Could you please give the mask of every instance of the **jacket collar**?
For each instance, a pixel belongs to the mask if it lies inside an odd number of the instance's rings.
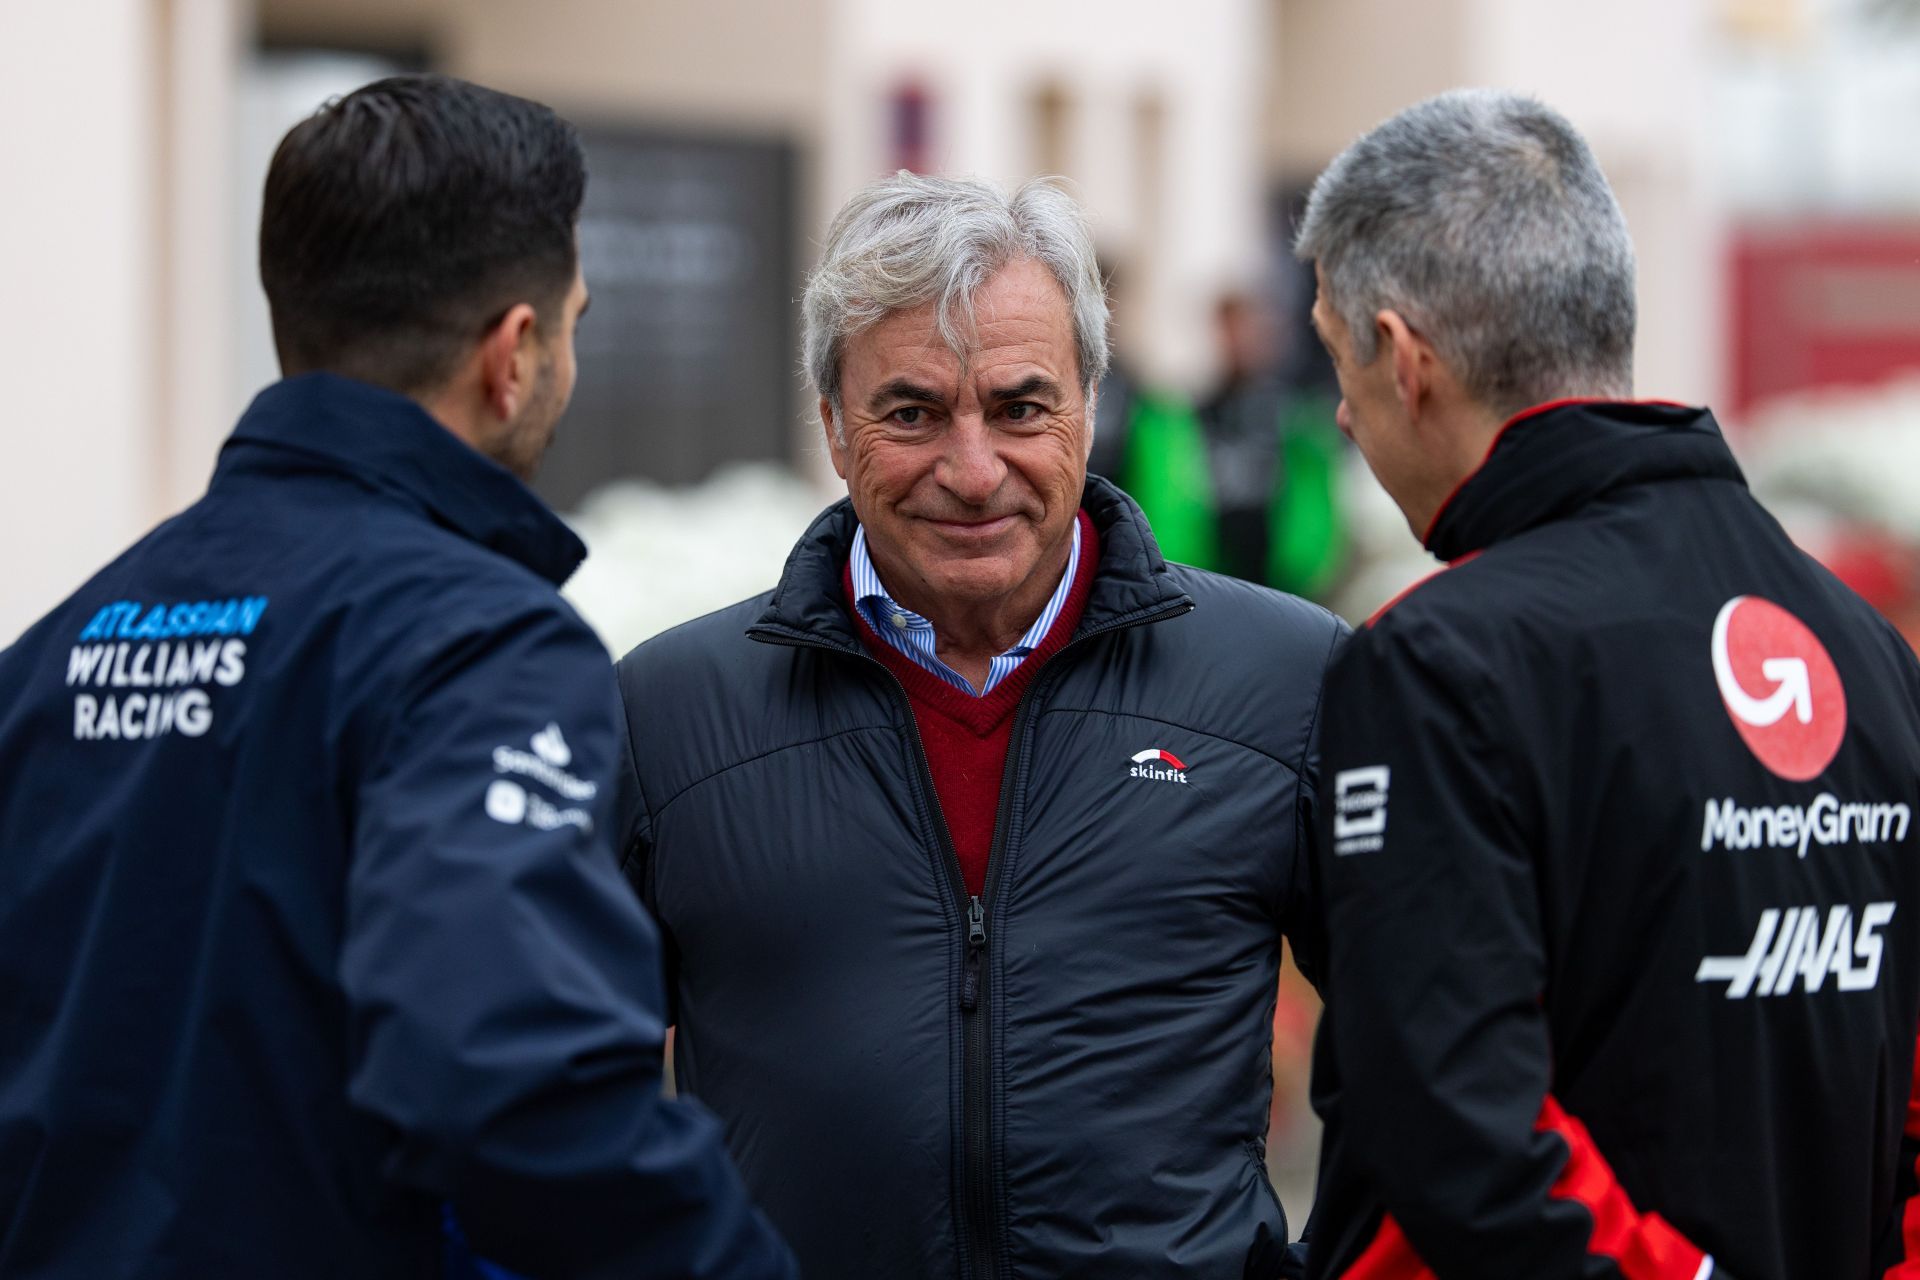
[[[1192,600],[1176,585],[1140,509],[1129,496],[1105,479],[1089,474],[1081,503],[1099,535],[1099,565],[1075,636],[1194,607]],[[747,633],[765,639],[798,640],[863,652],[840,587],[858,522],[848,499],[840,499],[819,516],[794,546],[768,607]]]
[[[1438,510],[1424,540],[1429,551],[1448,563],[1542,524],[1565,517],[1618,486],[1684,477],[1728,479],[1744,485],[1744,478],[1709,410],[1662,402],[1559,401],[1529,409],[1509,420],[1496,436],[1485,461],[1460,484]]]
[[[410,398],[375,386],[327,373],[309,373],[275,383],[258,394],[223,448],[214,481],[233,474],[315,467],[345,474],[390,498],[423,511],[437,523],[518,562],[557,585],[568,578],[587,554],[583,542],[528,488],[510,472],[462,442]]]

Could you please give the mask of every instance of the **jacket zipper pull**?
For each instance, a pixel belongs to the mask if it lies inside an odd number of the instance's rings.
[[[974,896],[970,898],[968,912],[968,951],[960,1002],[963,1011],[972,1012],[977,1007],[979,986],[980,956],[986,942],[985,918],[983,905],[979,896]]]

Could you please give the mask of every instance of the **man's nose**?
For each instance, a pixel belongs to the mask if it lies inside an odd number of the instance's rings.
[[[956,416],[947,434],[946,447],[938,464],[936,478],[941,485],[964,503],[975,506],[985,505],[998,491],[1006,474],[1006,465],[998,452],[995,439],[982,414],[968,413]]]

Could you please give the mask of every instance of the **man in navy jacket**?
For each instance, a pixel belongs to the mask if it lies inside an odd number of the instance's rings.
[[[260,257],[286,380],[260,394],[225,447],[207,496],[142,539],[0,655],[0,1272],[5,1277],[422,1277],[440,1267],[443,1213],[451,1212],[480,1254],[543,1276],[788,1276],[790,1256],[750,1206],[705,1112],[661,1098],[662,993],[657,934],[620,878],[608,842],[620,715],[604,650],[555,592],[585,551],[525,485],[572,391],[572,328],[586,301],[574,241],[585,171],[573,130],[544,107],[439,77],[408,77],[364,87],[293,129],[276,154],[266,188]]]

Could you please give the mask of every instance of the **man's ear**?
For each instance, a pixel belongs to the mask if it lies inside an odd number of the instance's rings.
[[[491,412],[503,422],[512,422],[526,401],[538,370],[537,315],[531,304],[521,303],[513,306],[482,338],[480,353],[481,391]]]
[[[846,447],[841,443],[840,437],[843,427],[836,419],[831,399],[823,395],[818,402],[818,411],[822,424],[830,459],[838,476],[844,480],[847,475]]]
[[[1409,420],[1417,422],[1433,390],[1435,352],[1425,338],[1410,327],[1399,312],[1384,308],[1375,315],[1376,341],[1391,363],[1390,368],[1396,391]]]

